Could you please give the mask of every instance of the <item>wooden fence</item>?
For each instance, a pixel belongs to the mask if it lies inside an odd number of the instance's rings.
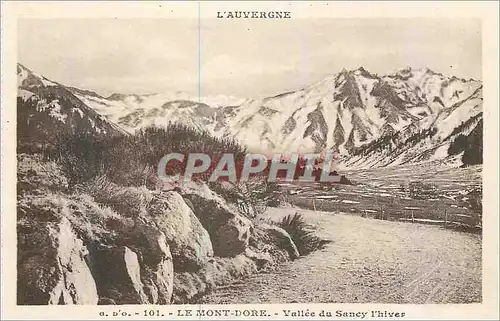
[[[425,224],[440,225],[447,228],[482,229],[482,216],[478,213],[470,211],[459,210],[453,211],[453,207],[447,208],[442,207],[438,208],[432,208],[431,206],[423,207],[399,206],[390,206],[388,203],[383,206],[377,206],[376,204],[356,203],[342,203],[335,200],[327,199],[319,199],[312,197],[297,197],[288,200],[294,205],[316,211],[339,212],[344,212],[359,215],[363,217],[383,220],[400,221]]]

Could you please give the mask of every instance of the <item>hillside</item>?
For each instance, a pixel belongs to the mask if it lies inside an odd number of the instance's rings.
[[[482,85],[480,81],[447,77],[428,69],[415,69],[407,68],[385,76],[375,75],[362,68],[354,70],[344,70],[305,88],[262,99],[237,99],[230,97],[208,97],[197,100],[181,94],[127,95],[116,94],[106,98],[74,90],[75,95],[88,105],[115,123],[132,132],[152,124],[162,126],[176,121],[206,131],[217,137],[233,136],[251,150],[262,152],[317,152],[323,150],[337,151],[340,155],[340,168],[372,168],[446,158],[451,155],[448,151],[459,135],[468,136],[482,121]],[[471,146],[463,145],[461,151],[470,150]]]
[[[17,111],[18,151],[23,152],[40,150],[53,148],[57,142],[65,137],[77,134],[88,135],[99,137],[106,137],[127,134],[120,127],[109,121],[74,95],[70,89],[33,72],[20,64],[18,64],[17,71],[18,82]]]
[[[157,175],[158,160],[171,152],[220,154],[233,153],[240,162],[248,151],[338,151],[343,165],[351,167],[350,177],[373,180],[372,172],[354,170],[363,167],[387,167],[376,171],[384,178],[414,172],[408,168],[387,166],[409,162],[424,172],[424,161],[433,160],[440,167],[482,163],[482,84],[472,80],[449,79],[428,70],[420,71],[406,70],[382,78],[363,69],[342,72],[301,90],[259,100],[242,100],[229,97],[206,97],[197,102],[183,94],[126,95],[114,94],[106,98],[90,90],[64,86],[18,64],[17,131],[17,304],[22,305],[82,304],[178,304],[195,303],[208,293],[260,272],[271,273],[280,266],[310,254],[317,258],[334,247],[327,247],[331,240],[319,237],[302,216],[293,214],[286,192],[300,192],[258,178],[243,184],[194,180],[181,184],[161,182]],[[390,204],[382,187],[356,183],[348,187],[312,184],[300,191],[316,210],[316,199],[324,198],[319,204],[366,214],[373,204],[374,188],[380,194],[379,205]],[[480,210],[480,190],[460,194],[455,187],[443,197],[475,198],[474,210]],[[283,207],[278,211],[287,217],[279,221],[271,221],[263,215],[270,205]],[[477,293],[465,298],[448,298],[437,291],[437,302],[476,302]],[[470,167],[452,172],[466,180],[464,173],[472,169],[473,177],[481,176],[478,168]],[[359,199],[368,196],[368,200],[324,200],[341,195]],[[417,297],[408,296],[401,302],[420,302],[426,296],[420,293]],[[477,291],[477,271],[474,267],[470,290]],[[455,209],[453,214],[467,216],[452,203],[439,202]],[[419,202],[404,197],[400,207]],[[424,215],[433,215],[442,208],[432,205],[433,211],[423,211]],[[343,246],[344,237],[340,234],[334,241]],[[373,224],[379,230],[391,227]],[[424,248],[425,252],[434,255],[432,249]],[[314,258],[298,262],[317,262]],[[457,289],[458,296],[468,290]],[[312,278],[305,285],[315,285]]]

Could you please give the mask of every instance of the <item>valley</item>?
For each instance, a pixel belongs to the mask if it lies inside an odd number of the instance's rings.
[[[448,164],[437,161],[414,165],[400,166],[363,170],[351,170],[340,172],[351,180],[354,185],[301,184],[282,183],[281,185],[286,191],[288,201],[297,206],[313,210],[350,213],[361,216],[372,217],[389,220],[399,220],[441,225],[446,225],[451,228],[456,227],[469,228],[473,230],[480,229],[482,218],[479,212],[482,193],[482,166],[474,166],[466,168],[450,168]],[[411,182],[416,186],[414,192],[408,189]]]
[[[65,86],[18,64],[17,130],[18,172],[18,275],[18,304],[137,304],[337,302],[348,303],[481,303],[482,157],[483,141],[482,82],[446,76],[428,69],[406,68],[387,75],[375,75],[362,68],[341,71],[309,86],[270,97],[257,99],[222,96],[194,98],[184,93],[134,94],[115,94],[105,97],[86,89]],[[262,180],[244,191],[238,186],[225,187],[198,181],[178,186],[161,183],[156,171],[160,159],[168,153],[232,153],[241,159],[246,153],[320,153],[326,151],[339,155],[334,168],[347,179],[341,184],[278,182],[279,200],[265,188]],[[46,272],[55,268],[59,274],[48,278],[53,286],[45,286]],[[59,248],[61,238],[73,251],[69,254]],[[40,250],[49,259],[41,262]],[[110,258],[120,263],[111,265]]]

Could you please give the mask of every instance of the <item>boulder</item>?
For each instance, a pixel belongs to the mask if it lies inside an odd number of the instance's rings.
[[[98,303],[98,295],[96,285],[85,259],[88,254],[87,248],[83,244],[82,240],[78,238],[67,219],[63,217],[56,222],[42,221],[21,222],[18,226],[18,263],[17,267],[18,277],[18,305],[73,304],[85,304],[94,305]]]
[[[184,272],[182,273],[175,273],[174,280],[174,293],[172,299],[172,303],[177,304],[197,303],[197,301],[200,297],[214,289],[218,286],[228,284],[237,279],[245,278],[252,274],[257,272],[257,263],[245,253],[232,258],[216,258],[208,263],[203,269],[195,273]]]
[[[274,260],[272,256],[267,252],[261,252],[253,250],[249,248],[248,247],[245,251],[245,256],[249,258],[254,261],[256,265],[259,270],[274,264]]]
[[[273,243],[280,248],[285,250],[288,254],[291,260],[297,259],[300,255],[298,250],[296,246],[288,232],[281,228],[280,227],[268,224],[260,224],[260,229],[264,231],[269,239],[269,241]]]
[[[91,247],[91,268],[96,280],[100,298],[99,304],[170,304],[173,288],[173,260],[164,234],[155,226],[139,220],[129,231],[122,230],[116,245],[110,246],[104,246],[97,244]]]
[[[148,301],[152,304],[169,304],[170,302],[173,290],[173,277],[174,271],[173,260],[167,240],[164,233],[160,231],[157,227],[138,222],[133,231],[132,245],[140,255],[141,277],[144,287],[144,291],[148,298]]]
[[[184,198],[191,202],[194,212],[203,226],[208,232],[212,241],[215,256],[226,257],[234,257],[244,252],[248,245],[253,226],[250,220],[240,214],[233,208],[229,206],[224,199],[209,189],[206,184],[202,184],[196,185],[192,184],[182,190]]]
[[[215,227],[215,232],[212,237],[214,248],[219,256],[226,257],[232,257],[244,252],[247,249],[252,226],[251,222],[246,218],[239,215],[236,215],[221,225]]]
[[[137,221],[130,233],[130,243],[141,252],[144,263],[152,266],[164,261],[165,260],[172,260],[171,252],[165,235],[159,228],[140,221]]]
[[[141,271],[141,276],[144,286],[144,290],[148,298],[150,304],[170,304],[173,292],[173,286],[174,268],[171,260],[165,260],[154,266],[145,266]]]
[[[181,196],[177,192],[170,191],[158,194],[151,200],[148,206],[148,213],[151,220],[165,236],[166,240],[169,245],[173,260],[175,270],[179,272],[186,271],[196,271],[203,267],[210,258],[214,254],[210,235]]]
[[[141,270],[137,254],[127,247],[123,246],[114,248],[103,248],[95,251],[92,255],[92,271],[96,281],[100,297],[110,299],[117,304],[145,304],[149,303],[148,298],[143,289],[143,285],[141,279]]]

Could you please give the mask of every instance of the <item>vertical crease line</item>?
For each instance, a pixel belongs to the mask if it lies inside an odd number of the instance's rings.
[[[201,3],[202,2],[198,1],[198,103],[201,103]]]

